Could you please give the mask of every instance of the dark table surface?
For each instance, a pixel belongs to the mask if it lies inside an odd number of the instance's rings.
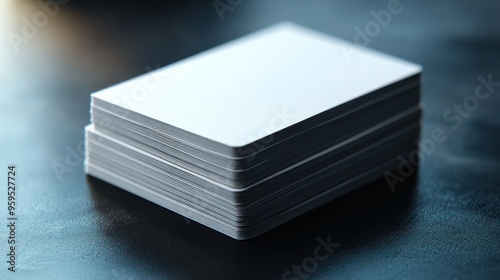
[[[0,214],[1,224],[7,224],[7,166],[15,163],[17,171],[16,273],[7,271],[8,227],[0,226],[0,279],[281,279],[284,274],[289,279],[470,279],[500,279],[500,85],[480,88],[483,99],[474,98],[481,77],[500,82],[500,1],[447,1],[401,0],[401,12],[395,15],[370,38],[369,47],[418,63],[424,66],[422,100],[425,111],[422,121],[422,139],[430,139],[433,129],[442,129],[448,138],[424,158],[416,175],[396,185],[393,193],[384,178],[319,208],[257,238],[242,242],[231,239],[151,203],[84,174],[81,153],[84,126],[89,123],[90,93],[186,57],[282,20],[289,20],[350,41],[355,40],[355,27],[363,28],[374,19],[370,12],[385,9],[390,1],[278,1],[220,0],[231,7],[219,16],[212,1],[118,1],[114,2],[65,0],[46,17],[39,13],[44,9],[35,1],[0,1],[0,79],[1,101],[0,163],[1,170]],[[319,238],[340,244],[328,257],[306,271],[294,272],[293,266],[310,265]],[[465,113],[454,113],[454,105],[465,103]],[[25,20],[34,23],[31,30]],[[448,112],[451,119],[442,118]]]

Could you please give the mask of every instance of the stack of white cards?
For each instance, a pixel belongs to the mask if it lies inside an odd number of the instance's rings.
[[[419,99],[421,66],[369,50],[358,48],[345,42],[290,23],[282,23],[93,94],[91,107],[92,123],[86,128],[87,138],[86,172],[92,175],[236,239],[247,239],[261,234],[343,194],[382,176],[385,172],[397,168],[400,155],[404,156],[415,149],[415,143],[418,139],[420,114]]]

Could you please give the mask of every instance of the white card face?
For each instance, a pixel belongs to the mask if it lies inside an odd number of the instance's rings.
[[[422,69],[418,65],[372,51],[353,47],[350,43],[289,23],[282,23],[201,53],[155,71],[97,92],[93,97],[119,106],[230,147],[240,147],[375,90],[419,73]],[[346,54],[346,50],[356,52],[351,55]]]

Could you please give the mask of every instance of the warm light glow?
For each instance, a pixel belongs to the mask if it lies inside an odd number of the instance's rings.
[[[0,36],[6,39],[0,40],[0,71],[5,71],[3,65],[9,57],[9,50],[10,44],[8,39],[8,35],[12,28],[12,16],[14,8],[14,0],[0,0]]]
[[[6,26],[11,14],[14,1],[15,0],[0,0],[0,30],[4,31],[4,29]]]

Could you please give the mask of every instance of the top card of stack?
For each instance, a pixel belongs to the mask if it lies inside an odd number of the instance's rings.
[[[418,105],[418,90],[421,66],[373,51],[354,47],[345,42],[290,23],[282,23],[217,47],[101,91],[92,95],[92,119],[95,129],[147,152],[156,154],[168,161],[202,176],[221,183],[230,188],[241,189],[299,162],[325,149]]]

